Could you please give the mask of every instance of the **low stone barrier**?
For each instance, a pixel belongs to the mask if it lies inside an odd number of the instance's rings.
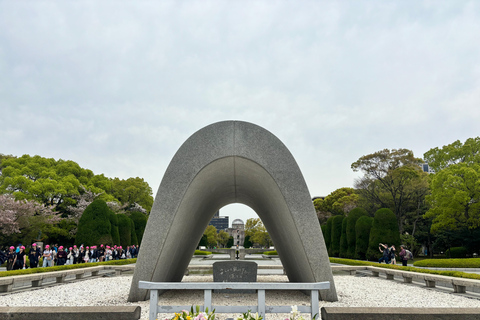
[[[381,318],[392,320],[480,320],[480,309],[476,308],[394,308],[390,307],[386,308],[375,308],[345,307],[321,307],[321,320],[349,320],[353,319],[358,320],[370,320],[383,319]]]
[[[69,307],[25,307],[0,307],[0,320],[53,320],[90,320],[94,319],[109,320],[139,320],[141,315],[141,310],[140,306],[91,306]]]
[[[467,288],[480,288],[480,280],[461,278],[438,275],[434,274],[415,272],[401,270],[389,269],[377,267],[367,266],[366,269],[372,272],[372,275],[378,277],[380,273],[386,274],[387,280],[393,280],[395,276],[401,276],[405,283],[412,283],[413,280],[420,281],[424,281],[426,287],[434,288],[437,282],[442,282],[447,284],[451,284],[454,290],[454,293],[466,293]]]
[[[66,277],[70,275],[75,275],[76,279],[81,279],[90,274],[91,277],[98,276],[100,271],[106,270],[110,270],[119,276],[122,272],[131,271],[134,269],[134,265],[122,265],[118,266],[114,265],[106,265],[104,266],[98,266],[74,269],[58,271],[46,272],[23,275],[0,277],[0,292],[12,292],[14,285],[20,283],[26,283],[31,282],[31,287],[42,287],[44,279],[50,279],[55,278],[56,283],[61,283],[65,282]]]

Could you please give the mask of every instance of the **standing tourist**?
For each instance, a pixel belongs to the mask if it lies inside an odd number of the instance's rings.
[[[57,265],[62,266],[60,265],[65,265],[67,258],[67,254],[64,250],[64,248],[65,247],[61,246],[58,248],[57,257]]]
[[[390,254],[389,259],[390,257],[390,263],[394,265],[396,264],[396,253],[395,255],[396,249],[394,245],[393,244],[390,248]]]
[[[74,264],[74,255],[73,248],[71,247],[68,249],[67,258],[65,265],[70,265]]]
[[[118,259],[125,259],[126,255],[125,257],[125,253],[122,247],[123,246],[120,246],[116,249],[118,249],[118,255],[117,253]]]
[[[87,246],[84,252],[83,259],[84,262],[87,263],[89,262],[90,256],[89,258],[90,254],[90,250],[89,246]]]
[[[104,246],[105,245],[101,244],[99,249],[97,251],[97,258],[99,262],[103,262],[105,257],[105,251]]]
[[[7,254],[7,271],[13,270],[15,260],[16,256],[15,248],[16,247],[13,246],[9,247],[9,251]]]
[[[380,263],[383,261],[387,264],[389,264],[390,251],[387,244],[385,244],[379,243],[379,251],[383,253],[382,257],[380,258],[378,262]]]
[[[53,250],[51,250],[49,245],[47,245],[46,244],[45,249],[43,252],[43,267],[49,267],[53,266]]]
[[[41,248],[37,247],[36,243],[33,243],[28,256],[30,263],[30,268],[37,268],[41,255]]]
[[[399,254],[399,256],[402,262],[402,266],[407,266],[408,259],[405,248],[402,244],[401,247],[400,245],[401,250]]]
[[[74,245],[73,248],[73,264],[79,263],[78,258],[79,260],[79,251],[76,245]]]
[[[16,254],[15,259],[13,265],[13,270],[16,270],[25,269],[26,263],[26,258],[25,247],[23,246],[21,246],[18,253]]]

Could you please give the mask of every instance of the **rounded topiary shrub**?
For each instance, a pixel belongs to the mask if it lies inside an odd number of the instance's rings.
[[[326,247],[329,254],[331,257],[331,236],[333,217],[334,219],[333,215],[332,217],[328,218],[326,223],[325,226],[325,230],[323,234],[325,242]]]
[[[79,221],[76,235],[75,242],[78,245],[84,244],[86,246],[97,245],[101,243],[112,243],[111,230],[111,225],[109,217],[112,211],[108,207],[105,201],[97,199],[93,201],[84,211]]]
[[[332,221],[331,242],[330,247],[331,245],[331,256],[334,257],[338,257],[340,252],[340,242],[342,231],[342,224],[344,217],[345,216],[339,215],[333,217]]]
[[[368,249],[370,233],[373,223],[373,218],[366,216],[362,216],[357,219],[355,226],[355,234],[356,238],[355,245],[355,253],[354,258],[364,260],[366,259],[366,254]]]
[[[147,223],[147,216],[141,212],[137,212],[135,211],[130,213],[130,218],[134,223],[135,227],[135,231],[138,243],[139,244],[141,244],[141,239],[142,241],[144,231]]]
[[[451,258],[466,258],[467,256],[468,251],[467,248],[463,247],[452,247],[446,250],[446,257]]]
[[[342,231],[340,241],[340,249],[339,256],[343,258],[346,258],[347,256],[348,247],[346,231],[347,229],[347,218],[344,218],[342,222]]]
[[[111,231],[112,245],[119,245],[120,243],[120,238],[118,226],[118,219],[116,214],[112,211],[111,211],[109,215],[109,219],[111,224]]]
[[[118,226],[120,237],[120,245],[124,248],[125,248],[130,245],[132,240],[131,237],[132,232],[131,231],[131,221],[129,217],[124,214],[117,214],[118,222]]]
[[[135,228],[135,225],[132,219],[129,218],[130,222],[131,240],[130,244],[128,245],[138,245],[138,241]]]
[[[356,223],[359,218],[363,216],[369,216],[366,210],[362,208],[356,208],[351,210],[346,218],[347,224],[346,229],[347,247],[347,251],[346,258],[354,258],[356,249]]]
[[[367,251],[367,259],[374,261],[379,259],[383,254],[379,251],[379,243],[387,244],[388,246],[395,245],[395,247],[399,249],[400,241],[400,237],[399,230],[395,214],[391,210],[386,208],[378,209],[375,214],[369,240],[369,247]],[[398,255],[399,250],[397,250]]]

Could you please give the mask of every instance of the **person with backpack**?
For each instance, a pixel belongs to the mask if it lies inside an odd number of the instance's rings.
[[[402,266],[407,266],[408,256],[407,258],[405,247],[402,245],[400,246],[401,250],[399,253],[399,256],[402,262]]]

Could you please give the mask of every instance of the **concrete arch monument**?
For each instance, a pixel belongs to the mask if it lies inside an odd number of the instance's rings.
[[[185,141],[171,161],[160,184],[145,231],[130,290],[129,301],[147,300],[147,290],[138,289],[138,281],[175,282],[181,281],[202,234],[215,212],[224,206],[233,203],[242,203],[252,208],[260,217],[271,236],[290,282],[309,282],[330,281],[331,289],[320,294],[322,300],[337,301],[336,291],[324,241],[307,186],[298,165],[289,151],[281,141],[262,127],[242,121],[225,121],[212,124],[198,131]]]

